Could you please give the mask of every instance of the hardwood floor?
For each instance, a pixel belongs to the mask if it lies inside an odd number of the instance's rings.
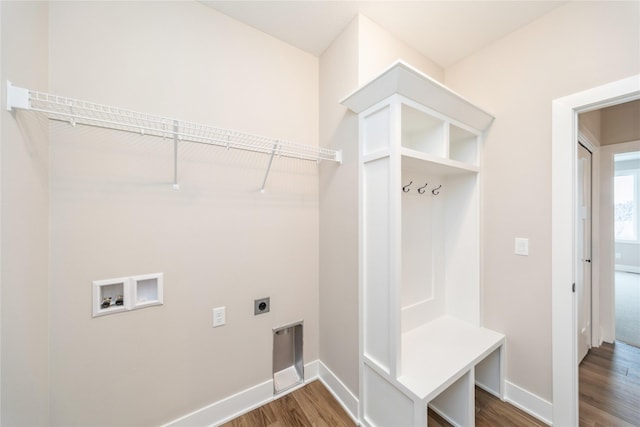
[[[310,426],[317,427],[352,427],[357,426],[340,405],[320,381],[313,381],[307,385],[225,424],[221,427],[306,427]]]
[[[542,427],[547,425],[510,404],[499,399],[480,388],[476,386],[475,391],[475,423],[476,427]],[[428,427],[451,427],[453,426],[429,408],[428,419]]]
[[[250,412],[223,425],[222,427],[351,427],[357,426],[319,380],[315,381],[295,391]],[[497,427],[502,426],[525,427],[540,427],[545,425],[522,411],[507,403],[501,401],[483,390],[476,387],[476,427]],[[449,427],[452,425],[429,409],[428,427]]]
[[[600,347],[591,349],[581,364],[579,371],[580,383],[579,387],[580,395],[580,427],[607,426],[640,426],[640,349],[618,341],[614,344],[605,343]]]
[[[579,367],[580,384],[580,427],[625,427],[640,426],[640,349],[617,341],[615,345],[605,343],[599,348],[592,348]],[[223,427],[351,427],[356,425],[320,381],[315,381],[295,391],[223,425]],[[496,398],[482,389],[476,387],[476,427],[541,427],[545,424],[515,407]],[[452,425],[429,409],[428,427],[449,427]]]

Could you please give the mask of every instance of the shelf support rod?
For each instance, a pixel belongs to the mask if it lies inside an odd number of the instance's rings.
[[[174,119],[173,123],[174,145],[174,176],[173,189],[179,190],[178,175],[178,144],[179,136],[178,134],[179,130],[178,121]]]
[[[265,191],[265,187],[267,179],[269,174],[273,159],[277,150],[279,143],[280,142],[276,141],[273,147],[267,167],[266,171],[260,191],[262,193],[266,192]]]

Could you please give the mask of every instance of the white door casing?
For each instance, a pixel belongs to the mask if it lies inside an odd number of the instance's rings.
[[[552,273],[552,354],[553,380],[553,426],[578,426],[578,389],[577,338],[576,334],[577,320],[574,294],[571,289],[575,279],[575,201],[578,128],[578,113],[590,111],[634,100],[640,98],[640,75],[634,75],[623,79],[557,99],[552,101],[552,251],[551,255]]]

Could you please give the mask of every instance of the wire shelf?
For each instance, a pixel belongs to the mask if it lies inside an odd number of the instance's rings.
[[[68,122],[73,126],[85,125],[172,139],[177,142],[184,141],[255,152],[270,155],[269,169],[274,156],[286,157],[310,161],[329,161],[341,163],[341,151],[320,147],[306,145],[255,135],[164,117],[94,103],[17,87],[7,81],[7,109],[11,111],[15,108],[36,111],[46,114],[49,119]],[[173,184],[177,187],[177,181]],[[261,191],[265,190],[263,185]]]

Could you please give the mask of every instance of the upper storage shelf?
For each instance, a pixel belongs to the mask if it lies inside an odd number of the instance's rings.
[[[392,95],[397,94],[401,95],[465,125],[483,132],[492,123],[494,116],[477,107],[461,96],[403,61],[397,61],[380,75],[343,99],[339,102],[358,114],[363,111]]]
[[[398,61],[376,78],[342,100],[342,104],[367,118],[378,116],[376,120],[367,120],[371,123],[384,123],[388,119],[398,123],[400,131],[399,140],[404,165],[409,169],[421,170],[427,164],[430,171],[443,175],[479,172],[480,163],[479,154],[483,131],[493,122],[493,117],[446,87],[403,62]],[[375,143],[365,155],[384,156],[386,152],[384,146],[377,147]],[[382,126],[369,131],[380,132],[388,132],[392,129]],[[397,106],[389,109],[390,104]]]
[[[195,123],[128,110],[36,91],[16,86],[7,80],[6,87],[6,105],[8,111],[19,110],[35,111],[45,114],[49,119],[66,122],[73,126],[78,124],[164,138],[174,140],[174,188],[178,190],[177,143],[184,141],[266,154],[270,157],[260,191],[264,192],[266,182],[274,156],[286,157],[309,161],[329,161],[342,163],[342,151],[319,147],[293,143],[281,140],[224,129],[202,124]]]

